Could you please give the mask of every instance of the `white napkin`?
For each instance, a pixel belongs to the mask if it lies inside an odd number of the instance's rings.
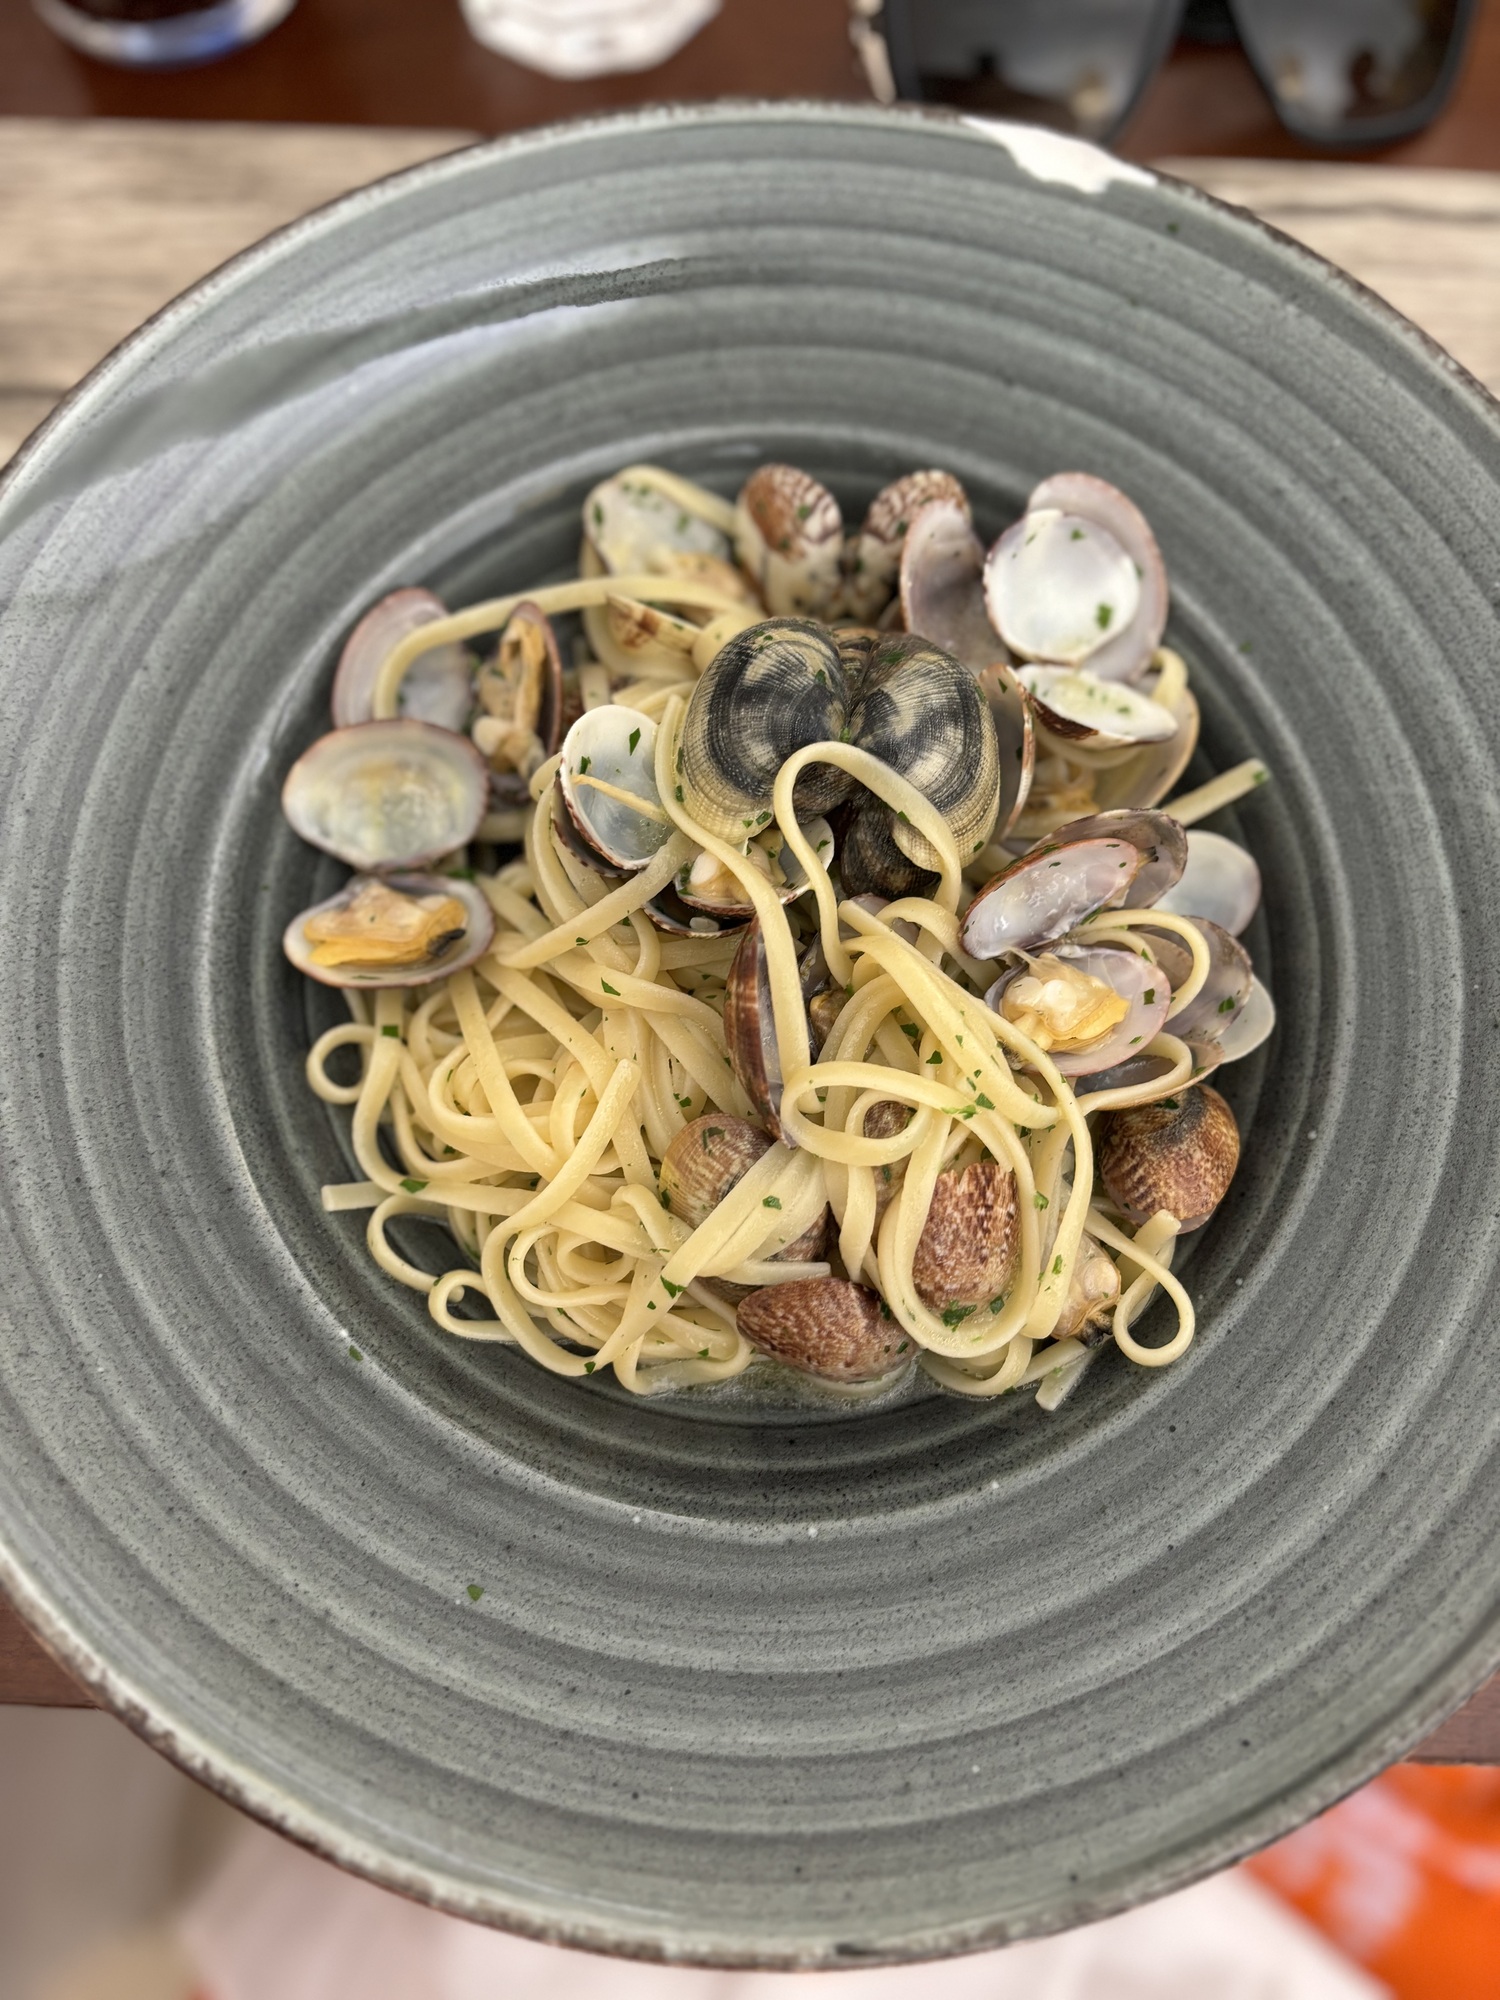
[[[556,77],[574,79],[647,69],[667,60],[719,11],[720,0],[461,0],[468,27],[479,41],[517,62]]]

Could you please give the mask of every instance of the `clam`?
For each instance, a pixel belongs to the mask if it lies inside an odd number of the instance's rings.
[[[492,658],[481,664],[474,684],[481,712],[471,725],[471,738],[492,769],[491,791],[505,803],[523,804],[527,797],[527,781],[545,759],[555,752],[560,742],[563,707],[563,668],[552,624],[533,602],[519,604],[505,627]]]
[[[670,884],[646,903],[645,913],[656,928],[672,935],[701,937],[726,936],[743,929],[747,920],[742,914],[724,917],[693,908],[684,902]],[[591,860],[596,867],[600,866],[598,858],[585,851],[583,858]],[[605,867],[601,873],[623,875],[624,871],[612,871]]]
[[[1095,805],[1099,810],[1154,807],[1175,790],[1197,747],[1200,725],[1199,705],[1190,690],[1184,689],[1167,709],[1177,723],[1176,733],[1163,741],[1143,746],[1135,755],[1092,773]],[[1143,691],[1151,692],[1151,682],[1142,682]]]
[[[1222,1060],[1226,1062],[1242,1059],[1266,1041],[1274,1030],[1276,1022],[1276,1010],[1269,991],[1256,976],[1252,981],[1250,991],[1243,1005],[1219,1038]]]
[[[892,834],[891,814],[881,802],[867,795],[849,814],[839,852],[840,877],[846,896],[875,894],[888,900],[911,895],[929,896],[939,880],[934,871],[920,867],[897,846]]]
[[[1203,916],[1237,937],[1248,925],[1261,901],[1261,871],[1250,854],[1237,843],[1210,831],[1194,828],[1187,832],[1187,860],[1181,879],[1157,900],[1157,907],[1186,916]]]
[[[843,737],[848,716],[849,688],[837,641],[823,627],[802,620],[775,619],[748,628],[728,641],[694,687],[683,724],[680,759],[683,802],[692,816],[712,833],[739,844],[770,822],[774,781],[787,758],[810,743]],[[799,814],[825,814],[847,794],[852,781],[835,768],[819,766],[801,774],[793,797]]]
[[[1236,937],[1211,920],[1196,916],[1191,920],[1209,949],[1210,971],[1197,996],[1171,1021],[1171,1032],[1184,1038],[1221,1040],[1250,997],[1254,974],[1249,956]],[[1181,986],[1191,972],[1191,953],[1182,938],[1173,932],[1143,929],[1137,933],[1151,948],[1158,964],[1174,988]]]
[[[402,588],[381,597],[357,622],[342,649],[332,687],[331,710],[335,729],[372,721],[375,685],[383,663],[399,642],[415,631],[448,615],[446,606],[432,592],[419,588]],[[462,644],[452,643],[432,648],[414,661],[402,679],[398,708],[403,716],[455,731],[464,729],[473,706],[473,662]]]
[[[1002,839],[1016,824],[1025,807],[1035,772],[1036,746],[1034,706],[1009,666],[996,660],[978,676],[995,728],[999,761],[999,795],[994,836]]]
[[[1054,1339],[1078,1338],[1091,1347],[1103,1338],[1121,1291],[1119,1269],[1106,1251],[1089,1234],[1083,1233],[1076,1253],[1067,1296],[1053,1332]]]
[[[568,731],[556,781],[568,823],[591,863],[601,861],[627,874],[645,867],[671,834],[671,824],[659,801],[654,774],[656,724],[641,711],[616,704],[607,704],[583,713]]]
[[[918,634],[887,635],[874,647],[849,712],[848,738],[910,782],[942,816],[956,841],[961,862],[982,849],[993,829],[999,796],[999,750],[989,707],[972,672]],[[922,869],[935,869],[940,858],[930,842],[905,818],[886,809],[895,846]]]
[[[1019,1226],[1015,1178],[1010,1168],[986,1157],[960,1170],[951,1168],[939,1174],[913,1260],[913,1280],[920,1299],[939,1315],[960,1308],[970,1309],[1000,1299],[1012,1283],[1019,1252]]]
[[[495,922],[488,902],[476,885],[459,879],[420,874],[392,876],[357,875],[334,896],[295,917],[284,932],[283,947],[291,963],[316,981],[335,987],[407,987],[429,983],[475,962],[490,947]]]
[[[1063,945],[1002,975],[986,996],[989,1005],[1038,1043],[1062,1074],[1081,1076],[1113,1068],[1150,1043],[1162,1029],[1171,1003],[1171,987],[1161,971],[1137,954],[1114,946]]]
[[[648,655],[659,652],[691,655],[701,635],[702,628],[670,612],[626,596],[612,595],[606,601],[607,626],[614,643],[627,655]]]
[[[1121,906],[1141,866],[1141,855],[1133,844],[1121,838],[1102,837],[1065,842],[1061,839],[1041,842],[1003,870],[975,894],[964,917],[961,936],[965,952],[977,959],[998,959],[1008,952],[1032,950],[1060,938],[1093,912]]]
[[[1064,824],[1049,837],[1052,843],[1066,843],[1103,837],[1123,839],[1137,849],[1142,861],[1124,901],[1123,907],[1138,908],[1157,904],[1165,892],[1180,879],[1187,853],[1186,832],[1167,812],[1125,808],[1093,813]]]
[[[282,809],[297,834],[367,874],[416,869],[465,845],[477,832],[488,803],[488,772],[469,739],[434,725],[405,718],[367,722],[334,730],[317,740],[290,768],[282,789]]]
[[[1168,1076],[1175,1067],[1172,1057],[1138,1052],[1112,1067],[1075,1078],[1072,1088],[1078,1096],[1125,1088],[1134,1088]],[[1224,1059],[1219,1043],[1195,1035],[1182,1037],[1190,1051],[1193,1063],[1190,1081],[1196,1083],[1211,1074]],[[1177,1022],[1169,1022],[1166,1032],[1177,1034]]]
[[[761,1352],[792,1367],[828,1380],[851,1383],[875,1379],[904,1364],[911,1354],[911,1341],[872,1288],[829,1277],[795,1281],[754,1291],[737,1308],[737,1324],[744,1337]]]
[[[1198,1229],[1209,1219],[1228,1189],[1239,1160],[1240,1138],[1233,1114],[1223,1096],[1204,1083],[1151,1104],[1105,1113],[1100,1123],[1096,1151],[1100,1176],[1111,1199],[1130,1222],[1140,1225],[1162,1210],[1177,1218],[1184,1233]]]
[[[713,1112],[689,1122],[672,1140],[662,1158],[659,1181],[671,1212],[694,1230],[703,1224],[754,1163],[775,1143],[759,1127],[725,1113]],[[774,1254],[769,1261],[798,1263],[824,1261],[830,1220],[827,1209],[802,1235]],[[717,1279],[708,1281],[719,1294],[734,1301],[744,1297],[752,1288]]]
[[[677,895],[689,908],[736,921],[748,922],[754,916],[754,906],[746,900],[741,882],[711,854],[701,851],[680,871],[675,884]],[[781,902],[789,905],[809,889],[809,879],[797,856],[785,841],[779,827],[774,826],[746,846],[746,855],[773,887]],[[819,818],[801,824],[800,829],[826,868],[832,864],[835,850],[834,834],[826,819]]]
[[[871,502],[858,536],[851,537],[844,554],[845,583],[843,599],[851,616],[872,619],[884,609],[895,590],[909,531],[921,512],[937,501],[969,521],[969,503],[960,482],[947,471],[928,469],[908,473],[883,488]],[[908,629],[921,630],[908,621]],[[926,634],[941,643],[936,634]]]
[[[1136,689],[1118,682],[1106,681],[1086,669],[1036,665],[1019,668],[1016,678],[1035,703],[1038,720],[1049,730],[1068,741],[1099,749],[1114,749],[1164,742],[1177,735],[1178,721],[1172,712]]]
[[[906,629],[930,641],[977,673],[997,661],[1007,661],[1006,649],[990,621],[983,590],[984,550],[973,530],[967,502],[941,497],[924,506],[911,522],[900,557],[900,602]]]
[[[1002,535],[991,551],[985,567],[985,596],[990,619],[1011,650],[1025,659],[1088,667],[1102,679],[1131,680],[1144,671],[1164,631],[1168,597],[1165,569],[1155,539],[1139,510],[1121,491],[1091,475],[1065,472],[1045,480],[1030,494],[1024,516]]]
[[[726,564],[732,553],[728,537],[721,530],[686,509],[655,486],[626,473],[606,479],[594,487],[583,504],[583,525],[586,548],[595,556],[597,569],[614,575],[671,573],[683,559],[705,558]]]
[[[746,482],[737,500],[734,554],[756,585],[768,609],[775,615],[829,617],[838,609],[842,588],[843,522],[835,497],[811,475],[784,463],[762,465]]]
[[[726,980],[723,1024],[731,1069],[765,1128],[776,1138],[784,1139],[779,1113],[784,1080],[780,1060],[765,950],[759,923],[751,923],[738,947]]]

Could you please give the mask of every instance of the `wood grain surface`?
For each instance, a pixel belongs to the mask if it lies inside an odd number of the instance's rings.
[[[186,285],[260,236],[349,188],[469,142],[465,132],[57,121],[0,119],[0,460],[10,453],[66,389],[131,329]],[[1255,212],[1352,271],[1442,342],[1493,390],[1500,394],[1500,174],[1269,160],[1175,159],[1162,162],[1169,170]],[[68,1679],[0,1599],[0,1701],[86,1705],[89,1698]],[[1426,1760],[1500,1762],[1499,1678],[1420,1747]]]
[[[299,0],[289,18],[263,41],[203,68],[171,73],[131,72],[86,59],[52,35],[25,0],[0,0],[0,115],[52,115],[456,127],[494,133],[636,102],[698,100],[719,95],[863,99],[869,96],[848,39],[848,0],[721,0],[721,11],[669,61],[642,73],[567,82],[541,76],[483,47],[467,32],[457,0]],[[1120,149],[1134,160],[1190,152],[1228,157],[1317,157],[1317,151],[1283,131],[1241,48],[1182,41],[1147,90],[1121,137]],[[1413,138],[1358,156],[1428,166],[1500,169],[1500,0],[1480,0],[1476,25],[1458,85],[1439,117]]]

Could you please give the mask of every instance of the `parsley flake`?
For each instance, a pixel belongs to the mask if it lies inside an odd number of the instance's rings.
[[[1040,1190],[1034,1191],[1033,1200],[1034,1206],[1039,1210],[1046,1210],[1050,1205],[1048,1198]]]
[[[429,1181],[419,1178],[407,1177],[402,1179],[400,1185],[409,1193],[414,1195],[419,1193],[427,1187]]]
[[[467,1594],[472,1602],[477,1603],[485,1593],[483,1587],[472,1583],[467,1586]]]
[[[388,1037],[400,1039],[401,1030],[399,1026],[387,1024],[382,1027],[382,1035]]]
[[[611,986],[607,981],[601,980],[601,986],[604,993],[613,997],[620,997],[619,991]]]
[[[782,1206],[780,1199],[773,1195],[769,1195],[763,1199],[763,1206],[770,1209],[780,1210]]]
[[[1108,630],[1113,618],[1113,606],[1104,602],[1097,604],[1095,615],[1095,621],[1100,631]]]

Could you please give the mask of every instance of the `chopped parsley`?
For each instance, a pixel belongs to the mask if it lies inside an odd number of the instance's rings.
[[[977,1094],[976,1101],[977,1108],[987,1110],[993,1110],[995,1107],[991,1100],[982,1092]]]
[[[1046,1210],[1049,1206],[1049,1199],[1038,1189],[1033,1195],[1034,1206],[1039,1210]]]
[[[467,1594],[472,1602],[477,1603],[485,1593],[483,1587],[472,1583],[467,1586]]]
[[[604,993],[613,997],[620,997],[619,991],[611,986],[608,982],[601,979],[601,986]]]
[[[363,1362],[364,1356],[357,1346],[350,1344],[348,1351],[349,1357],[357,1362]]]
[[[1102,601],[1096,606],[1095,621],[1101,631],[1107,630],[1112,622],[1113,614],[1113,606]]]
[[[685,1286],[666,1280],[663,1275],[661,1282],[670,1297],[674,1299],[682,1293]]]
[[[412,1195],[418,1194],[428,1186],[428,1180],[419,1178],[407,1177],[402,1179],[400,1186]]]
[[[769,1195],[763,1199],[763,1206],[770,1209],[780,1210],[782,1206],[780,1199],[773,1195]]]
[[[941,1315],[943,1323],[950,1328],[956,1327],[976,1309],[972,1306],[955,1306],[946,1308]]]
[[[1059,1253],[1055,1258],[1052,1267],[1052,1271],[1053,1275],[1061,1275],[1063,1268],[1063,1256]]]
[[[628,741],[628,748],[630,753],[634,753],[640,740],[641,731],[638,727],[631,731]]]
[[[586,775],[590,767],[591,759],[587,754],[580,758],[579,775]]]
[[[1227,1013],[1234,1010],[1236,1002],[1233,996],[1227,996],[1219,1005],[1217,1011],[1221,1014]]]
[[[934,1050],[926,1060],[929,1065],[935,1065],[940,1064],[943,1058],[941,1050]]]
[[[1156,989],[1153,987],[1147,989],[1143,997],[1145,1004],[1150,1005],[1154,1004],[1156,999]]]
[[[381,1031],[383,1036],[400,1039],[401,1031],[399,1026],[388,1024],[383,1026]]]

